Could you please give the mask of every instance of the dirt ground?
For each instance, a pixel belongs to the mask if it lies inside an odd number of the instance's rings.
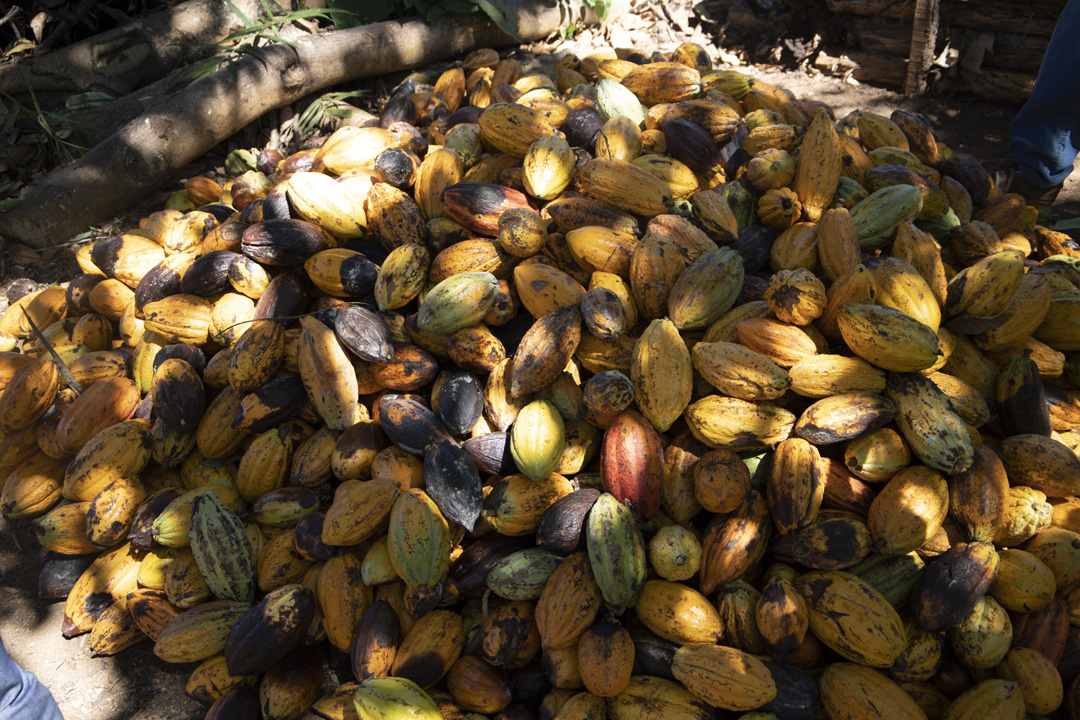
[[[10,655],[25,668],[32,671],[52,692],[67,720],[196,720],[205,716],[205,709],[184,693],[188,675],[195,665],[171,665],[160,660],[153,654],[150,642],[143,642],[114,657],[94,658],[90,656],[89,634],[66,641],[61,634],[64,600],[46,601],[37,598],[38,577],[45,555],[34,536],[32,524],[0,520],[0,542],[8,549],[0,553],[0,634]]]
[[[60,635],[64,602],[37,599],[37,578],[45,556],[34,537],[32,524],[0,521],[0,635],[12,656],[51,689],[67,720],[198,720],[207,711],[183,692],[189,674],[195,665],[171,665],[156,658],[149,642],[144,642],[112,658],[90,658],[89,635],[67,640]],[[1007,156],[1008,124],[1017,108],[960,95],[907,98],[892,90],[772,67],[745,66],[740,69],[792,90],[799,98],[815,98],[832,104],[838,118],[857,108],[887,114],[896,107],[921,112],[933,122],[943,140],[956,151],[970,152],[985,162],[1001,161]],[[632,46],[648,54],[655,48],[668,50],[684,39],[710,41],[698,26],[688,33],[672,29],[672,24],[646,12],[618,17],[607,32],[614,46]],[[0,278],[28,277],[45,282],[63,280],[77,274],[70,248],[58,248],[40,253],[19,245],[5,249]],[[599,32],[585,30],[573,40],[534,45],[530,51],[586,54],[608,42]],[[1073,173],[1053,212],[1056,220],[1080,217],[1080,173]],[[325,681],[327,689],[350,679],[346,670],[339,678],[328,671]],[[669,1],[666,7],[685,11],[690,5]],[[522,60],[536,61],[529,51],[521,51]],[[160,206],[161,193],[151,200]],[[318,717],[308,712],[302,720]]]

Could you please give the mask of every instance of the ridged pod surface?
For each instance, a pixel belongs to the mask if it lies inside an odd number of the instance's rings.
[[[358,717],[368,720],[439,720],[443,717],[436,704],[427,693],[414,682],[406,678],[388,677],[364,679],[356,689],[353,696],[354,710]]]
[[[692,392],[692,367],[690,354],[674,323],[666,318],[652,321],[635,345],[631,360],[630,377],[634,385],[635,398],[642,413],[660,432],[667,431],[688,406]]]
[[[760,660],[735,648],[703,643],[694,643],[683,646],[676,651],[672,665],[672,672],[691,692],[717,707],[729,710],[744,711],[756,709],[776,697],[776,686],[768,669]]]
[[[259,604],[246,611],[230,629],[224,649],[229,673],[236,675],[253,675],[268,671],[279,661],[286,657],[300,642],[311,621],[316,608],[316,599],[309,587],[297,584],[288,584],[274,590],[267,594]]]
[[[886,394],[896,405],[897,410],[896,419],[898,427],[914,453],[928,466],[949,474],[963,471],[971,465],[973,458],[970,434],[960,418],[953,410],[948,398],[929,380],[922,373],[890,373]]]
[[[601,451],[601,477],[604,490],[621,503],[628,504],[641,522],[648,522],[660,509],[663,467],[663,452],[660,437],[651,424],[640,414],[632,410],[618,414],[605,431]]]
[[[642,592],[647,568],[644,543],[632,512],[612,495],[605,493],[599,497],[590,510],[585,529],[589,559],[605,602],[614,607],[628,608],[636,603]]]
[[[902,718],[1014,716],[1073,712],[1077,692],[1053,681],[1073,675],[1080,532],[1077,371],[1080,248],[1063,232],[1044,228],[1019,194],[1002,192],[978,160],[938,144],[925,117],[854,112],[837,120],[828,104],[732,70],[713,71],[704,47],[688,42],[668,54],[564,56],[550,79],[486,48],[435,78],[406,77],[376,117],[336,130],[319,149],[231,153],[222,176],[189,178],[163,209],[122,234],[90,240],[75,253],[81,275],[47,288],[10,282],[0,328],[0,511],[10,519],[36,518],[38,543],[56,554],[39,576],[42,596],[66,597],[64,634],[90,631],[90,651],[110,655],[147,636],[163,658],[201,663],[189,686],[214,720],[297,718],[311,704],[330,718],[435,718],[439,716],[714,720],[726,710],[752,718]],[[325,642],[348,654],[355,678],[316,702]]]
[[[840,175],[841,161],[840,142],[834,124],[825,111],[821,110],[814,118],[803,138],[793,186],[808,220],[815,223],[831,204]]]
[[[357,402],[358,393],[355,369],[341,347],[333,331],[315,319],[306,317],[301,319],[303,333],[298,348],[298,358],[301,376],[310,399],[329,428],[342,431],[359,420]]]
[[[449,565],[451,545],[448,523],[436,505],[423,490],[411,489],[400,494],[395,501],[389,517],[388,540],[391,563],[395,571],[405,582],[407,586],[418,589],[419,604],[413,610],[414,614],[420,615],[433,608],[441,594],[440,582]]]
[[[704,253],[687,266],[673,285],[667,301],[669,318],[679,329],[694,329],[706,327],[714,322],[732,307],[743,288],[744,270],[742,257],[730,248],[722,248]]]
[[[828,665],[821,677],[820,682],[822,701],[830,716],[841,717],[857,717],[869,720],[884,720],[891,717],[900,720],[921,720],[927,716],[913,698],[882,672],[858,664],[841,662]]]
[[[724,628],[722,621],[714,606],[702,595],[684,584],[660,580],[650,580],[645,583],[641,597],[635,607],[636,614],[648,628],[664,639],[681,644],[713,642],[722,636]]]
[[[255,591],[255,553],[238,516],[223,504],[216,493],[208,493],[195,499],[192,511],[192,523],[189,541],[199,569],[215,596],[221,599],[249,603],[253,602]]]
[[[847,659],[871,667],[889,668],[906,647],[907,641],[903,625],[898,614],[879,592],[857,576],[841,571],[812,571],[796,579],[796,586],[806,599],[810,614],[810,630],[825,644]]]

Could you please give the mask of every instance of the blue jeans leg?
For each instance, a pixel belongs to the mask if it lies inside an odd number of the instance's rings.
[[[34,674],[21,668],[8,654],[0,640],[0,720],[63,720],[63,717],[50,691],[40,683]]]
[[[1080,147],[1080,0],[1069,0],[1058,21],[1049,43],[1030,98],[1017,114],[1010,126],[1010,153],[1028,179],[1040,187],[1048,187],[1062,182],[1071,172]]]

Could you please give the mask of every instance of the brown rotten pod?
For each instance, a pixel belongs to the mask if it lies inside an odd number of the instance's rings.
[[[436,440],[424,450],[424,474],[426,491],[435,502],[446,519],[461,525],[470,532],[479,518],[483,502],[482,482],[476,466],[468,454],[452,441]]]
[[[299,413],[307,397],[302,380],[296,375],[283,375],[270,380],[244,396],[241,402],[240,409],[231,425],[235,429],[253,433],[265,432],[294,417]]]
[[[436,440],[443,439],[454,442],[453,438],[431,410],[417,400],[394,394],[382,396],[378,410],[381,425],[387,436],[394,444],[413,454],[422,455],[426,447]]]
[[[375,177],[381,182],[386,183],[400,189],[406,190],[412,186],[421,162],[419,157],[415,153],[403,148],[388,148],[376,157],[374,169]]]
[[[600,495],[600,490],[593,488],[585,488],[571,493],[557,500],[546,509],[541,517],[536,537],[537,546],[562,555],[568,555],[578,550],[583,545],[585,522],[589,511]]]
[[[331,237],[316,225],[301,220],[285,219],[273,219],[253,224],[244,231],[241,249],[244,255],[265,265],[285,267],[302,265],[307,259],[316,253],[331,247],[334,242]]]
[[[230,689],[216,698],[205,716],[205,720],[258,720],[262,717],[257,696],[252,688],[246,684],[241,684]]]
[[[155,369],[151,390],[156,416],[174,429],[183,432],[191,432],[196,428],[206,406],[205,394],[202,381],[193,366],[185,360],[173,358],[166,360]]]
[[[350,661],[354,677],[361,682],[370,678],[378,678],[390,676],[402,634],[398,614],[387,600],[379,600],[366,608],[356,626],[350,649]]]
[[[255,317],[259,319],[272,318],[296,315],[307,311],[311,300],[311,284],[305,273],[298,271],[280,273],[270,281],[265,290],[259,298],[255,308]]]
[[[483,388],[473,373],[462,371],[456,371],[446,374],[439,384],[437,400],[438,413],[447,429],[454,435],[462,435],[469,432],[481,418],[483,411]]]
[[[82,274],[77,276],[69,282],[66,292],[66,300],[69,312],[81,314],[94,311],[89,301],[90,293],[96,285],[106,278],[99,274]]]
[[[375,312],[359,306],[350,306],[338,310],[334,318],[333,326],[338,339],[344,347],[362,360],[374,363],[388,363],[394,359],[393,338],[384,318]]]
[[[916,621],[920,628],[933,632],[951,629],[962,620],[989,589],[996,575],[999,560],[993,545],[989,543],[958,543],[929,563],[918,579],[911,595],[911,606]]]
[[[180,285],[181,292],[204,297],[209,297],[228,290],[230,286],[228,275],[228,271],[231,264],[240,257],[238,253],[227,250],[217,250],[200,256],[189,265],[183,275]]]
[[[489,572],[504,558],[518,551],[529,547],[529,539],[524,537],[511,537],[495,533],[491,533],[466,545],[462,553],[453,559],[448,577],[448,586],[459,596],[469,598],[480,598],[487,589],[486,579]]]
[[[318,697],[322,683],[322,655],[315,647],[301,646],[277,663],[266,672],[259,685],[259,704],[263,720],[287,720],[298,717],[308,710]]]
[[[479,468],[487,473],[497,475],[508,475],[517,472],[517,467],[510,450],[509,432],[497,431],[469,438],[461,446],[470,456]]]
[[[93,556],[70,556],[51,554],[45,559],[38,576],[38,597],[42,599],[57,599],[66,597],[83,573],[93,561]]]
[[[344,298],[369,296],[373,292],[379,268],[363,254],[354,250],[345,248],[330,248],[316,253],[305,261],[304,268],[312,282],[322,291],[332,296]]]
[[[298,646],[311,621],[315,611],[316,601],[314,594],[308,587],[292,584],[278,588],[266,595],[262,601],[241,616],[229,632],[225,653],[230,675],[255,675],[269,670]]]
[[[297,552],[306,559],[312,562],[322,562],[338,554],[338,550],[322,542],[322,536],[325,514],[320,512],[313,512],[300,519],[295,528],[295,540]]]

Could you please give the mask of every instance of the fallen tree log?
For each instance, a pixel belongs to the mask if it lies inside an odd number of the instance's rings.
[[[94,147],[86,155],[28,189],[15,208],[0,215],[0,235],[38,248],[58,244],[86,229],[91,224],[106,220],[158,187],[168,176],[263,114],[326,87],[353,80],[417,67],[481,47],[496,47],[517,43],[484,15],[448,16],[433,26],[421,20],[390,21],[299,39],[292,48],[281,44],[267,47],[262,57],[245,56],[211,76],[166,99]],[[579,17],[567,17],[567,6],[549,8],[526,0],[515,0],[508,4],[523,42],[545,38],[562,25],[572,25]],[[582,4],[572,11],[587,23],[596,24],[596,14]]]
[[[40,56],[0,65],[0,92],[19,98],[32,90],[41,103],[53,94],[63,97],[92,90],[106,92],[115,97],[125,95],[189,62],[201,47],[243,26],[241,19],[221,0],[188,0],[176,6]],[[233,0],[233,5],[250,19],[263,19],[259,0]]]
[[[87,126],[80,131],[85,134],[85,140],[80,144],[85,147],[92,147],[135,118],[150,110],[154,105],[191,83],[190,77],[191,67],[184,64],[163,77],[157,78],[129,93],[79,115],[77,120]],[[286,28],[280,33],[286,41],[294,42],[308,34],[301,31],[289,32],[290,28]]]

